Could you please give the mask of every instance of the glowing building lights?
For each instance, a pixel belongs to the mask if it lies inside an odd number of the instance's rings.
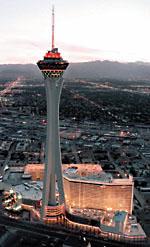
[[[131,178],[119,179],[114,179],[108,174],[103,171],[100,165],[88,164],[83,165],[82,163],[77,165],[63,165],[63,174],[64,186],[66,201],[66,205],[68,209],[73,208],[79,208],[100,209],[109,211],[124,210],[128,212],[128,213],[132,213],[132,199],[133,181]]]

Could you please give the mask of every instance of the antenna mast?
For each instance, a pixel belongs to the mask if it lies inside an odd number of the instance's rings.
[[[52,50],[55,48],[54,43],[54,37],[55,23],[55,17],[54,8],[54,4],[52,7]]]

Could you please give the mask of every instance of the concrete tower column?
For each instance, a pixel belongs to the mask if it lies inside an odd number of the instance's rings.
[[[56,199],[56,180],[57,178],[59,192],[60,194],[60,202],[64,204],[64,197],[63,186],[61,168],[61,152],[60,147],[59,126],[59,107],[60,97],[62,89],[63,83],[63,79],[61,78],[47,78],[45,81],[46,90],[47,106],[47,127],[46,148],[45,173],[44,176],[43,194],[42,203],[42,219],[45,215],[45,210],[47,205],[51,206],[55,206],[57,204]]]

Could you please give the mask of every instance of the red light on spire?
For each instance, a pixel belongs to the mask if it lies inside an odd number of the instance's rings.
[[[55,17],[54,8],[54,4],[52,7],[52,51],[55,47],[54,46],[54,38],[55,24]]]

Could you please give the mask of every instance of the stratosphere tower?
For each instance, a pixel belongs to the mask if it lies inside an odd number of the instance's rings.
[[[63,74],[69,64],[67,61],[62,58],[60,53],[58,52],[58,48],[55,48],[54,40],[55,20],[54,7],[52,7],[52,46],[51,50],[46,53],[43,60],[38,61],[37,64],[42,73],[44,77],[46,90],[47,110],[47,128],[46,145],[45,162],[45,166],[43,186],[42,207],[41,214],[41,218],[44,219],[59,214],[61,210],[61,207],[64,203],[64,195],[62,175],[61,160],[60,140],[59,133],[59,106],[61,93],[63,85]],[[59,199],[56,200],[56,182],[57,180]]]

